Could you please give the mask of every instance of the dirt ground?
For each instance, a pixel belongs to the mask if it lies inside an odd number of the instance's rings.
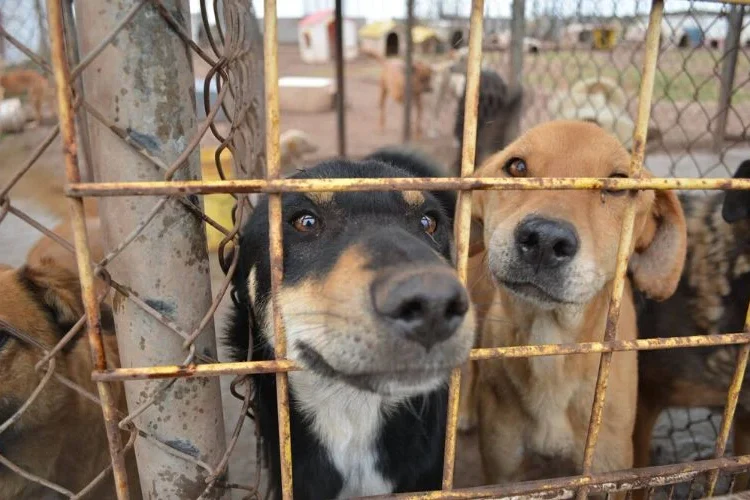
[[[377,124],[379,64],[373,60],[361,59],[347,64],[346,71],[347,93],[347,143],[350,157],[361,157],[378,147],[401,142],[402,108],[393,102],[388,102],[388,115],[385,132],[381,133]],[[67,206],[63,196],[64,174],[60,143],[58,138],[14,187],[9,193],[12,205],[45,226],[52,227],[67,217]],[[715,438],[715,420],[706,415],[695,417],[690,413],[677,411],[673,416],[664,416],[659,425],[653,451],[656,463],[671,463],[709,455]],[[307,159],[311,162],[336,155],[336,113],[330,112],[312,114],[282,112],[281,130],[296,128],[308,133],[320,149]],[[438,136],[422,138],[414,143],[447,166],[454,161],[456,154],[452,133],[456,104],[451,100],[445,103],[437,119],[432,118],[434,95],[426,97],[425,130],[434,128]],[[0,187],[4,186],[51,130],[49,126],[40,126],[19,134],[0,137]],[[41,237],[38,231],[13,214],[8,214],[0,225],[0,263],[19,267],[24,261],[27,250]],[[707,172],[706,165],[725,165],[697,142],[691,146],[702,155],[694,158],[684,152],[649,156],[647,162],[662,175],[668,175],[676,158],[685,160],[685,175]],[[459,437],[455,478],[457,486],[471,486],[481,484],[481,470],[477,450],[476,436]],[[251,483],[255,457],[252,425],[247,424],[230,466],[232,480],[239,483]],[[280,51],[280,75],[333,76],[333,65],[305,65],[299,58],[295,47],[281,46]],[[239,415],[239,403],[228,394],[228,380],[223,380],[226,428],[230,433]],[[706,121],[686,120],[680,128],[693,127],[695,137],[705,135]],[[750,156],[746,150],[733,152],[724,159],[730,171],[742,159]],[[536,110],[550,90],[540,83],[529,106]],[[215,294],[222,277],[214,255],[212,258],[212,279]],[[226,320],[226,299],[216,315],[216,331],[221,331]],[[708,175],[726,175],[726,170],[718,169]],[[204,140],[205,145],[216,144],[211,138]],[[195,63],[198,74],[206,69]],[[543,120],[541,116],[526,121]],[[659,112],[657,118],[667,116]]]

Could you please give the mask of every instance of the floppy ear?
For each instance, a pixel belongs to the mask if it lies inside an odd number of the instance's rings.
[[[77,322],[84,312],[79,281],[74,273],[60,266],[51,259],[43,258],[38,265],[32,266],[27,265],[19,270],[19,278],[26,288],[35,298],[37,302],[50,316],[54,323],[60,327],[61,331],[66,332]]]
[[[722,216],[727,223],[734,223],[740,220],[750,218],[750,191],[742,190],[731,190],[726,192],[722,210]],[[733,177],[734,178],[750,178],[750,160],[745,160],[738,168]]]
[[[664,300],[670,297],[676,289],[680,279],[686,258],[687,232],[685,219],[681,204],[675,193],[671,191],[656,191],[654,201],[647,219],[637,237],[634,255],[630,258],[630,269],[636,287],[654,300]]]

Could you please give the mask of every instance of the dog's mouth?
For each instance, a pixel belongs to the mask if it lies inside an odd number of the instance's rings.
[[[376,393],[387,396],[416,395],[434,390],[441,382],[447,379],[453,367],[439,366],[408,368],[396,368],[385,371],[364,371],[357,373],[347,373],[336,369],[318,352],[306,343],[300,342],[297,346],[300,361],[311,371],[328,378],[340,381],[364,391]]]
[[[500,284],[516,295],[526,299],[530,299],[538,302],[542,302],[554,304],[572,304],[573,302],[564,299],[558,295],[547,290],[546,288],[529,281],[518,281],[500,280]]]

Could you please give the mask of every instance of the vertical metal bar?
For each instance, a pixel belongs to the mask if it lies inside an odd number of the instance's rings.
[[[94,182],[93,171],[93,167],[91,163],[90,146],[90,141],[88,131],[88,116],[83,106],[76,114],[75,118],[76,120],[79,148],[83,157],[84,165],[82,178],[89,182]],[[75,67],[80,61],[80,54],[78,42],[75,36],[76,31],[73,13],[73,0],[66,0],[63,4],[63,9],[68,57],[69,64]],[[83,99],[83,86],[80,78],[76,78],[71,84],[76,96]]]
[[[750,352],[750,344],[743,344],[738,351],[736,368],[729,389],[727,399],[727,403],[724,409],[720,430],[717,436],[714,455],[716,459],[724,456],[729,435],[733,421],[738,399],[744,378]],[[713,496],[720,470],[712,470],[709,476],[709,481],[707,497]],[[750,332],[750,305],[746,313],[745,327],[744,332]]]
[[[346,105],[345,92],[344,69],[343,10],[342,6],[343,0],[336,0],[335,5],[335,28],[336,50],[335,54],[337,89],[337,122],[338,144],[338,154],[342,157],[346,156],[346,133],[345,119]]]
[[[414,0],[406,0],[406,25],[405,38],[406,42],[405,47],[405,58],[404,74],[405,80],[404,111],[403,142],[409,142],[411,139],[411,112],[413,96],[413,52],[414,48],[413,43],[414,11]]]
[[[52,61],[56,90],[67,183],[81,182],[78,166],[76,137],[70,85],[70,69],[65,51],[64,28],[62,0],[48,0],[47,5]],[[86,228],[83,202],[82,198],[70,198],[69,201],[79,275],[88,328],[87,335],[96,370],[107,369],[105,349],[102,338],[100,318]],[[118,500],[126,500],[130,497],[120,430],[118,426],[116,402],[108,384],[99,382],[97,387],[102,406],[109,446],[110,455]]]
[[[525,25],[525,0],[513,0],[512,7],[511,29],[510,52],[510,66],[511,70],[510,81],[510,89],[513,96],[522,91],[524,49]],[[518,136],[520,130],[521,114],[521,106],[517,106],[516,112],[509,119],[508,129],[505,133],[505,141],[508,142],[512,139]]]
[[[484,0],[473,0],[470,23],[469,45],[464,115],[463,144],[461,163],[461,177],[468,177],[473,173],[476,150],[477,119],[483,26],[482,27]],[[446,432],[443,478],[442,486],[444,490],[452,489],[453,483],[457,426],[460,395],[461,369],[457,368],[452,371],[450,380]],[[470,236],[472,191],[460,191],[458,198],[456,224],[457,271],[461,282],[467,285],[468,255]]]
[[[148,2],[117,37],[117,46],[108,46],[82,73],[86,99],[110,121],[120,124],[132,138],[167,165],[185,157],[173,179],[200,180],[200,161],[197,149],[187,156],[184,149],[197,132],[192,55],[176,32],[168,28],[162,15]],[[103,238],[108,248],[115,248],[143,221],[150,217],[157,203],[163,205],[140,237],[130,243],[125,251],[107,265],[111,273],[143,297],[146,303],[184,330],[192,331],[203,319],[212,302],[208,253],[204,225],[180,201],[147,197],[136,200],[127,197],[99,199]],[[142,490],[170,498],[197,498],[205,489],[209,472],[171,454],[163,442],[209,464],[218,464],[227,448],[219,379],[178,379],[167,388],[162,381],[129,382],[124,388],[130,410],[154,399],[156,403],[133,419],[134,424],[154,437],[135,439],[135,449]],[[112,301],[121,363],[125,366],[149,366],[161,364],[184,364],[190,351],[216,356],[217,348],[213,322],[208,323],[188,349],[183,347],[183,339],[132,301],[117,293]],[[92,164],[99,179],[117,182],[139,180],[146,182],[164,180],[167,172],[155,167],[98,120],[89,120]],[[77,28],[82,53],[88,53],[118,25],[124,13],[143,0],[104,2],[97,0],[75,0]],[[189,3],[183,0],[161,0],[160,4],[187,28]],[[223,498],[224,490],[214,487],[207,498]]]
[[[278,81],[277,20],[276,0],[265,0],[264,21],[264,44],[267,134],[266,133],[267,165],[267,179],[278,179],[280,170],[279,130],[280,122]],[[274,329],[274,347],[276,359],[286,359],[287,347],[282,314],[278,296],[283,277],[283,247],[281,225],[281,194],[270,194],[269,199],[269,224],[273,321]],[[282,490],[282,499],[292,500],[293,485],[288,384],[287,372],[276,373],[278,423],[279,427],[280,463]]]
[[[642,168],[645,152],[646,140],[659,47],[664,4],[662,0],[653,0],[646,37],[646,51],[644,59],[636,123],[633,140],[633,148],[630,166],[630,177],[638,177]],[[624,290],[629,254],[632,244],[635,215],[635,204],[632,200],[627,207],[620,234],[615,275],[607,317],[604,341],[610,341],[616,339],[622,298]],[[584,475],[590,474],[601,422],[612,358],[612,352],[601,354],[597,381],[585,448],[582,470]],[[587,488],[583,487],[578,490],[577,499],[582,500],[586,498]]]
[[[744,5],[732,5],[728,18],[728,27],[723,54],[718,104],[718,112],[713,132],[713,144],[715,152],[719,153],[723,147],[725,139],[728,116],[728,112],[731,105],[732,94],[740,43],[740,37],[743,23]]]

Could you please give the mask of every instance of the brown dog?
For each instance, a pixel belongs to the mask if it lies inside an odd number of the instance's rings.
[[[615,267],[620,229],[629,199],[636,202],[635,241],[631,249],[630,270],[635,285],[655,299],[664,299],[674,293],[684,264],[686,239],[684,217],[677,197],[672,192],[580,191],[482,191],[474,193],[473,217],[481,229],[482,238],[474,250],[475,256],[483,251],[494,287],[481,338],[482,347],[602,341]],[[600,355],[599,354],[498,359],[480,362],[477,386],[480,449],[486,481],[496,483],[580,474]],[[481,177],[627,177],[630,157],[619,141],[596,125],[584,122],[562,121],[539,125],[487,160],[476,174]],[[614,353],[609,380],[609,388],[593,464],[594,472],[628,469],[632,464],[632,432],[636,411],[637,369],[635,351]],[[619,320],[618,339],[636,339],[636,319],[630,286],[627,282]],[[487,279],[484,274],[470,280]]]
[[[6,267],[0,270],[0,286],[4,291],[0,298],[0,426],[13,416],[27,400],[41,380],[44,370],[38,372],[33,368],[43,355],[43,349],[51,349],[83,314],[80,287],[75,275],[51,260],[43,259],[39,264],[14,270]],[[107,467],[110,461],[101,407],[52,378],[42,390],[39,396],[0,437],[0,454],[21,469],[77,493]],[[55,372],[96,395],[96,388],[91,379],[92,363],[88,342],[82,334],[55,357]],[[0,464],[0,500],[40,498],[50,490],[24,478]],[[108,360],[114,367],[119,363],[115,337],[111,333],[111,313],[102,315],[103,326],[110,332],[104,338]],[[92,494],[91,498],[115,498],[111,474]],[[124,392],[120,385],[112,385],[120,409],[125,410]],[[132,491],[139,488],[133,460],[129,464]],[[8,328],[20,333],[25,339],[15,336]]]
[[[42,108],[43,104],[53,98],[52,87],[48,81],[40,74],[36,71],[29,69],[18,69],[4,72],[0,75],[0,84],[5,94],[18,95],[26,95],[31,105],[34,112],[34,119],[40,124],[42,120]]]
[[[383,65],[380,83],[380,124],[381,132],[385,130],[385,117],[386,99],[389,95],[396,102],[401,104],[404,100],[406,79],[405,72],[405,62],[399,59],[385,59],[382,64]],[[422,95],[431,90],[432,68],[427,64],[416,60],[412,66],[412,98],[416,111],[416,125],[415,138],[420,139],[422,132]]]
[[[680,196],[688,224],[688,258],[678,289],[674,295],[661,304],[645,298],[638,301],[639,338],[673,337],[743,332],[750,293],[750,194],[744,191],[729,191],[710,196],[690,195]],[[649,466],[652,430],[661,412],[670,407],[724,407],[735,368],[738,346],[724,346],[645,351],[639,352],[639,400],[634,439],[635,464],[639,467]],[[745,380],[739,397],[734,424],[734,455],[750,454],[750,387]],[[738,169],[734,178],[750,178],[750,160],[745,160]],[[735,484],[735,491],[747,488],[747,475],[741,475]]]

